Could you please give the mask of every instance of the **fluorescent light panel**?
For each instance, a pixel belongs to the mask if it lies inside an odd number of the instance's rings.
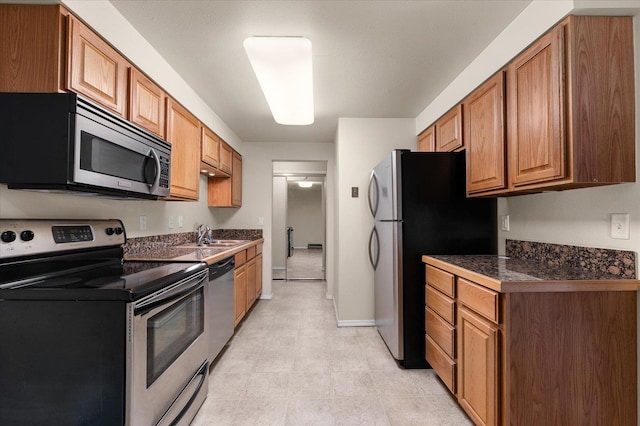
[[[298,181],[298,186],[302,188],[308,188],[312,187],[313,183],[312,182],[308,182],[300,181],[299,183]]]
[[[261,87],[274,118],[277,123],[285,125],[308,125],[314,123],[312,61],[311,42],[303,37],[251,37],[244,40],[244,48]]]

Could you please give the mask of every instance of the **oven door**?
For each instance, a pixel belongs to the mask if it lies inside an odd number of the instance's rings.
[[[189,423],[206,397],[208,386],[208,327],[205,313],[208,297],[207,274],[205,270],[129,305],[128,316],[130,334],[127,344],[127,425],[185,424]]]

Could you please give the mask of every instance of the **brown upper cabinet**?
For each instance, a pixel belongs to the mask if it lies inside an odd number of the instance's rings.
[[[172,145],[171,172],[171,183],[170,196],[175,199],[190,200],[197,200],[199,195],[200,157],[200,142],[201,138],[200,123],[196,117],[178,103],[171,98],[167,96],[166,138]]]
[[[627,17],[570,16],[532,45],[509,65],[507,70],[508,148],[509,190],[563,189],[635,181],[635,104],[633,32],[632,18]]]
[[[418,147],[417,151],[422,152],[431,152],[435,151],[435,124],[426,129],[418,136],[417,143]]]
[[[481,192],[506,189],[506,172],[505,127],[504,72],[500,71],[477,89],[463,101],[465,114],[464,119],[464,136],[466,151],[467,194]]]
[[[0,9],[0,84],[0,91],[15,92],[57,92],[66,90],[67,30],[67,20],[69,13],[62,7],[58,5],[15,5],[1,4]]]
[[[526,194],[546,190],[559,190],[635,181],[635,102],[633,34],[632,17],[570,16],[542,36],[507,65],[505,85],[499,83],[502,71],[488,81],[465,100],[465,143],[467,151],[467,192],[471,196]],[[499,120],[505,116],[498,109],[504,105],[500,100],[502,87],[506,87],[506,125]],[[506,150],[500,138],[506,130]],[[504,160],[507,172],[506,182],[503,175]]]
[[[232,170],[231,177],[209,177],[208,182],[208,207],[242,207],[242,156],[234,150],[231,150],[231,156]],[[226,145],[223,141],[221,146]]]
[[[210,171],[210,173],[214,173],[219,168],[220,146],[220,140],[218,136],[206,126],[202,126],[201,151],[201,162],[215,169]]]
[[[130,66],[126,59],[90,29],[73,16],[69,14],[69,25],[70,43],[68,63],[68,88],[89,98],[101,104],[116,113],[124,117],[126,116],[128,70]]]
[[[435,151],[440,152],[459,151],[464,147],[462,131],[462,119],[463,115],[462,104],[459,104],[453,108],[436,121],[435,126]]]
[[[229,173],[227,174],[232,174],[233,162],[233,149],[225,142],[221,140],[220,145],[219,169],[224,172]]]
[[[165,139],[165,113],[166,95],[164,91],[144,74],[135,68],[132,67],[130,71],[129,84],[129,120],[138,125]]]

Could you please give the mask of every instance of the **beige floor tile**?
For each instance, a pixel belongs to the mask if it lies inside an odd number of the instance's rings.
[[[233,426],[261,426],[284,425],[287,406],[287,399],[245,399],[239,405],[232,423]]]
[[[244,397],[245,395],[250,376],[246,373],[228,372],[218,372],[214,369],[210,372],[209,385],[209,390],[207,398],[224,399],[230,399]]]
[[[195,426],[224,426],[231,425],[236,414],[236,411],[242,400],[215,399],[211,398],[207,398],[203,404],[200,410],[190,425]]]
[[[332,397],[332,385],[330,375],[325,372],[292,372],[289,381],[289,389],[291,397]]]
[[[335,400],[336,420],[336,425],[365,425],[378,426],[391,425],[387,417],[380,399],[376,397],[352,397],[350,398],[341,398]]]
[[[377,391],[374,385],[374,383],[369,372],[363,371],[348,371],[344,372],[332,372],[331,375],[333,386],[333,392],[334,396],[339,397],[370,396],[377,395]]]
[[[335,419],[335,413],[333,400],[329,398],[321,399],[300,399],[297,398],[289,400],[286,416],[285,426],[332,426],[336,424]]]
[[[294,362],[295,358],[291,356],[288,350],[277,349],[279,350],[265,350],[260,353],[260,357],[254,364],[253,371],[258,372],[289,372],[293,370]]]
[[[249,375],[246,390],[246,394],[247,398],[286,398],[288,395],[289,377],[289,373],[277,372],[256,372]]]
[[[390,397],[382,398],[383,405],[391,424],[399,426],[433,426],[440,425],[444,422],[436,408],[437,404],[425,397],[395,397]]]

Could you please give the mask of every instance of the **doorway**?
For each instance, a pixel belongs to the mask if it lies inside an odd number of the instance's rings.
[[[272,271],[274,280],[325,280],[326,250],[326,161],[273,161],[273,218]]]

